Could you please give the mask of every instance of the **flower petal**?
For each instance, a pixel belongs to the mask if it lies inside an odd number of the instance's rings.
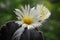
[[[40,20],[44,21],[45,19],[50,18],[48,17],[52,14],[50,12],[45,6],[41,5],[37,5],[37,10],[40,12],[41,16]]]

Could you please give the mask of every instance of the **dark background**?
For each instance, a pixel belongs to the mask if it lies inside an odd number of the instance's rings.
[[[28,5],[28,4],[31,5],[31,7],[35,6],[37,3],[42,4],[45,6],[50,10],[51,14],[50,18],[48,20],[47,19],[45,23],[43,23],[42,27],[40,28],[42,32],[44,33],[44,35],[46,36],[47,40],[60,40],[60,0],[0,0],[0,26],[3,25],[6,22],[11,20],[16,20],[16,15],[14,14],[14,12],[13,12],[15,8],[19,8],[20,10],[21,6]],[[1,28],[1,27],[0,28]]]

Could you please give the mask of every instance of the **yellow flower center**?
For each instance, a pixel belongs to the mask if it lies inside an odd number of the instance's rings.
[[[23,22],[29,25],[33,23],[33,19],[30,17],[27,16],[23,18]]]

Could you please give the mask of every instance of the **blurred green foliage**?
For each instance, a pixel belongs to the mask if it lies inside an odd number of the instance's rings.
[[[60,1],[58,0],[0,0],[0,26],[6,22],[12,20],[16,20],[16,16],[13,11],[14,11],[15,8],[19,8],[20,10],[20,7],[25,5],[26,3],[26,5],[30,4],[31,6],[32,7],[36,5],[38,3],[40,3],[46,6],[51,12],[51,16],[43,25],[40,29],[43,31],[45,36],[46,36],[47,40],[60,40]]]

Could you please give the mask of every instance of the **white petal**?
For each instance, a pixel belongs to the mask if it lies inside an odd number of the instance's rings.
[[[31,7],[30,14],[31,15],[32,15],[34,10],[35,10],[35,7],[33,7],[32,9]]]
[[[40,17],[39,13],[35,8],[34,6],[30,11],[30,15],[33,17],[37,17],[39,15]]]
[[[17,17],[18,20],[23,20],[19,17]]]
[[[21,25],[24,27],[25,27],[29,26],[26,24]]]
[[[18,13],[22,16],[23,16],[23,12],[21,10],[17,9],[15,9],[17,13]]]
[[[25,10],[27,10],[28,9],[26,4],[25,6]]]
[[[29,26],[26,28],[30,29],[34,29],[35,28],[31,25],[27,25]]]
[[[21,6],[22,11],[24,11],[25,10],[23,6]]]
[[[25,14],[28,16],[30,12],[29,9],[30,11],[30,6],[28,5],[27,7],[25,4]]]
[[[28,5],[28,12],[30,12],[30,5]]]
[[[34,8],[31,12],[31,14],[30,14],[32,18],[33,16],[34,20],[35,21],[39,21],[40,20],[40,16],[41,16],[39,12],[35,9]]]
[[[15,23],[19,24],[19,26],[23,24],[22,21],[15,21]]]
[[[19,13],[15,11],[14,11],[17,16],[20,17],[21,20],[22,18],[23,17],[19,14],[21,13]]]
[[[38,27],[39,27],[43,24],[39,22],[34,22],[36,23],[32,24],[35,28]]]
[[[27,6],[25,4],[25,8],[23,7],[21,7],[22,11],[24,15],[24,16],[28,15],[27,10]]]
[[[37,5],[37,9],[40,13],[41,15],[41,18],[39,18],[43,21],[48,18],[50,18],[48,17],[52,14],[50,12],[45,6],[41,5]],[[44,11],[44,14],[43,12],[44,15],[41,14],[42,12],[40,11]]]
[[[25,10],[23,6],[21,6],[22,11],[25,16]]]

